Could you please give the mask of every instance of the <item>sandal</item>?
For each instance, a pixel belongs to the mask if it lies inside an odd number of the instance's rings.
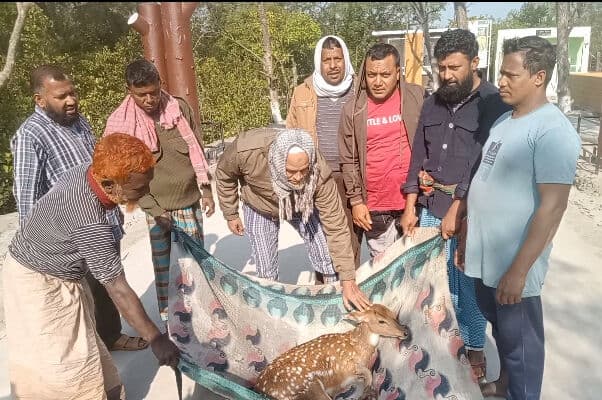
[[[478,382],[483,384],[486,380],[486,358],[484,354],[483,355],[483,360],[481,361],[476,362],[472,362],[470,356],[468,356],[469,362],[472,369],[473,374]],[[470,349],[469,352],[471,351]]]
[[[144,349],[148,347],[148,343],[143,338],[139,337],[131,337],[127,335],[122,334],[118,340],[111,346],[110,351],[135,351]]]
[[[494,397],[499,398],[506,399],[506,389],[502,388],[503,387],[497,381],[491,382],[480,383],[480,389],[483,397],[486,398]]]

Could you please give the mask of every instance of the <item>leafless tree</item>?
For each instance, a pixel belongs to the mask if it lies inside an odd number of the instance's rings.
[[[583,11],[582,6],[580,3],[556,2],[557,22],[557,71],[558,79],[557,88],[558,106],[563,113],[567,113],[571,111],[571,99],[569,85],[570,70],[569,53],[569,37],[573,27]]]
[[[0,88],[4,86],[10,75],[15,64],[17,48],[25,22],[28,10],[35,4],[32,2],[16,2],[17,10],[17,17],[11,34],[9,39],[9,43],[7,51],[5,64],[0,74]]]
[[[283,121],[281,114],[277,85],[277,78],[273,66],[272,57],[271,38],[269,30],[269,25],[267,15],[265,10],[264,3],[258,3],[258,10],[262,33],[262,43],[264,52],[263,59],[263,69],[268,81],[268,86],[271,111],[274,123],[282,125]]]
[[[467,2],[454,2],[454,10],[455,22],[457,27],[463,29],[468,29],[468,21],[467,6]]]
[[[414,19],[422,29],[424,37],[427,59],[431,67],[431,74],[428,75],[432,79],[433,85],[433,92],[437,90],[439,86],[438,69],[437,61],[433,58],[429,26],[433,19],[433,16],[439,13],[442,3],[422,2],[409,2],[414,15]]]

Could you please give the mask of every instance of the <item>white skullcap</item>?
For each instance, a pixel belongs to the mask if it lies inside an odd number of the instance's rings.
[[[294,154],[305,153],[305,150],[304,150],[300,147],[296,145],[294,145],[288,150],[288,154]]]

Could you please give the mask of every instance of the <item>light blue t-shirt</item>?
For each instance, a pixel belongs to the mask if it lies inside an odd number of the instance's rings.
[[[572,184],[575,177],[577,160],[580,152],[581,141],[571,123],[555,105],[547,103],[529,114],[513,119],[511,111],[500,116],[491,129],[490,135],[483,148],[481,163],[471,183],[468,198],[468,233],[465,260],[465,273],[469,276],[482,279],[484,284],[490,287],[497,287],[499,280],[509,268],[526,238],[531,220],[540,202],[537,184]],[[529,271],[522,297],[539,296],[546,274],[552,244],[544,249]]]

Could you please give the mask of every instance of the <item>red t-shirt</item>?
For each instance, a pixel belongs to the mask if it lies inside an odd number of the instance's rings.
[[[405,183],[409,169],[411,154],[406,128],[401,117],[401,102],[399,89],[384,103],[380,104],[374,102],[368,97],[367,124],[367,149],[366,174],[367,206],[370,211],[404,210],[405,204],[405,196],[402,192],[401,187]]]

